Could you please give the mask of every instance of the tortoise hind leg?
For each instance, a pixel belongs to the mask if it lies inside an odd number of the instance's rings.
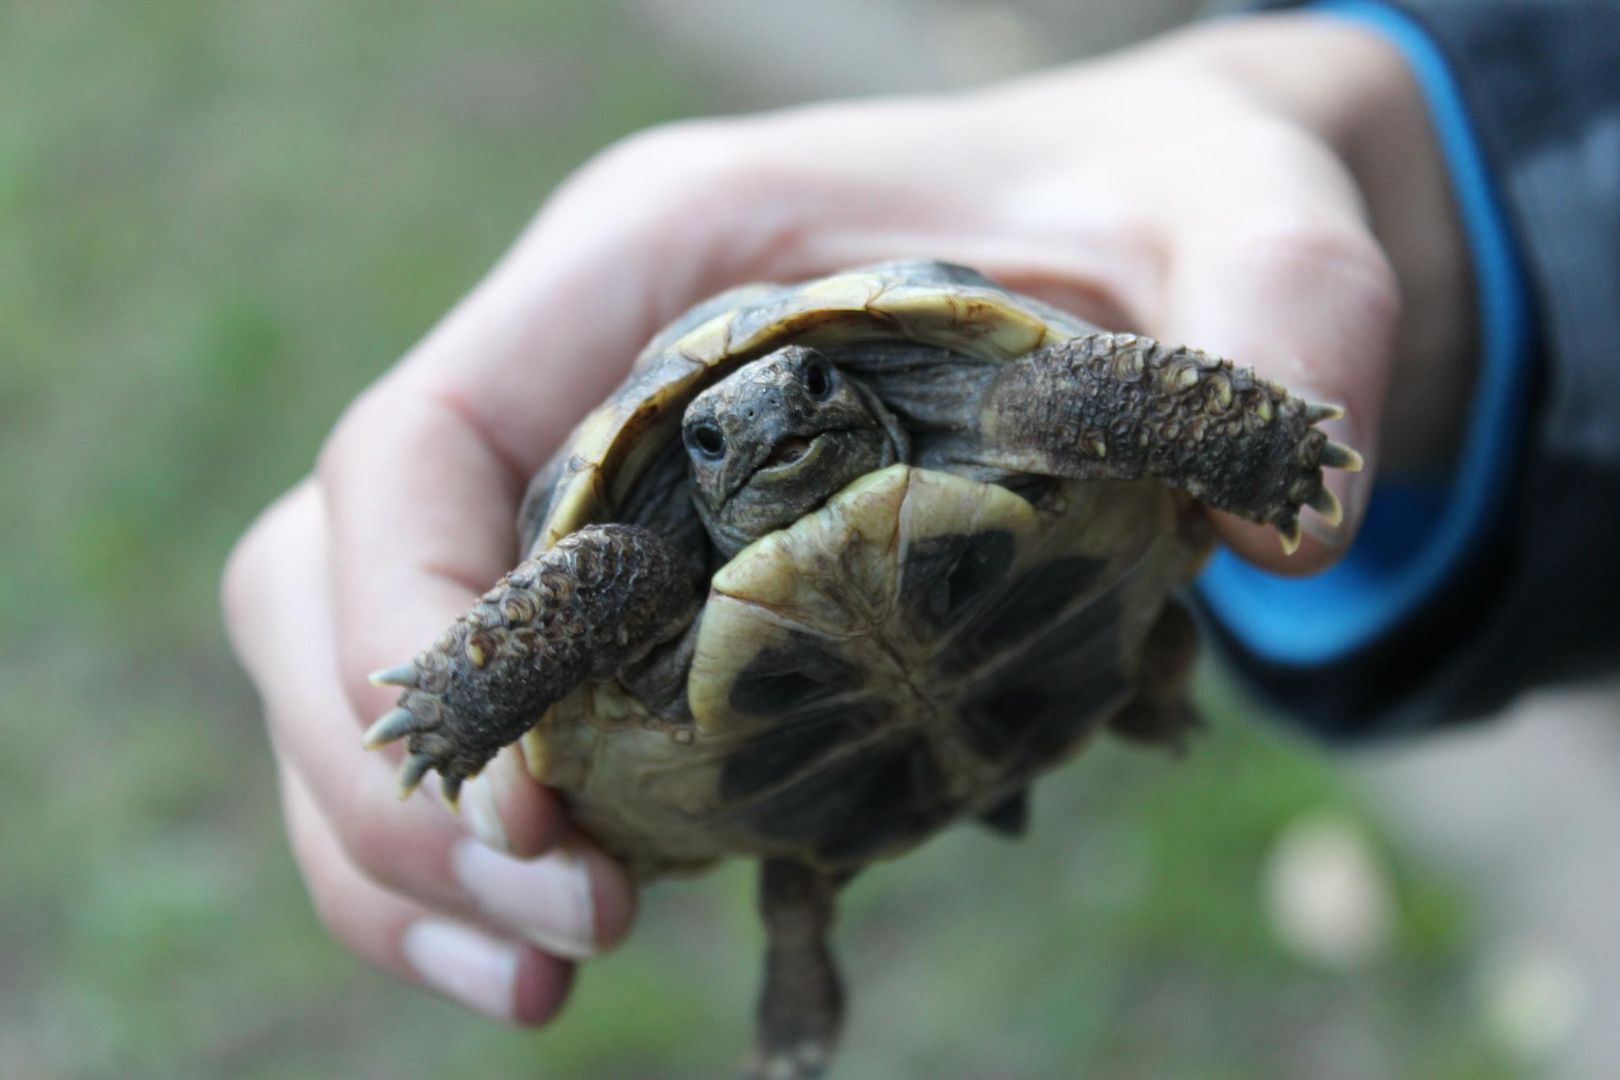
[[[1029,815],[1029,791],[1027,787],[1013,793],[978,815],[978,820],[989,829],[1005,837],[1021,838],[1027,830]]]
[[[1344,414],[1337,406],[1307,403],[1251,371],[1197,350],[1167,347],[1137,335],[1096,333],[1044,348],[1003,366],[980,398],[976,454],[984,464],[1075,479],[1131,479],[1153,476],[1214,507],[1277,528],[1289,553],[1298,545],[1300,508],[1308,505],[1334,525],[1343,514],[1336,498],[1321,481],[1324,466],[1357,471],[1362,461],[1352,449],[1331,441],[1316,425]]]
[[[758,1007],[757,1050],[744,1074],[745,1080],[808,1080],[823,1075],[832,1054],[842,1022],[844,995],[827,939],[833,917],[836,892],[849,876],[825,873],[792,859],[771,858],[761,864],[759,903],[767,934],[765,977]]]
[[[1172,598],[1167,604],[1150,630],[1142,648],[1136,695],[1109,723],[1110,730],[1128,741],[1166,747],[1177,754],[1185,752],[1187,736],[1203,726],[1189,702],[1187,696],[1197,656],[1198,628],[1186,606]]]

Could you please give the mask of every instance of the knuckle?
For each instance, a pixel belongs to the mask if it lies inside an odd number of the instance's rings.
[[[228,556],[221,579],[220,592],[221,604],[227,626],[237,626],[248,618],[257,605],[259,572],[265,557],[266,546],[261,539],[264,529],[263,523],[256,523],[237,542]]]
[[[352,463],[363,458],[368,453],[375,453],[374,440],[375,418],[387,415],[381,410],[379,389],[384,383],[373,383],[348,404],[317,452],[314,472],[323,489],[329,490],[345,478]]]
[[[315,916],[330,938],[343,948],[365,961],[387,970],[397,970],[391,947],[408,918],[406,911],[392,896],[376,893],[349,867],[326,865],[303,865],[301,869],[306,893]]]
[[[352,951],[361,951],[360,944],[352,930],[352,919],[349,914],[348,891],[328,874],[321,872],[317,868],[305,867],[303,875],[306,890],[315,914],[330,936]]]
[[[669,231],[681,237],[681,247],[692,242],[694,232],[706,235],[719,232],[747,216],[738,209],[750,203],[762,188],[762,177],[773,171],[757,132],[763,121],[726,118],[677,121],[640,131],[610,146],[586,164],[564,184],[547,208],[553,216],[591,217],[631,231]]]
[[[386,889],[397,890],[410,884],[397,853],[407,847],[401,842],[398,804],[389,799],[387,806],[382,806],[373,785],[357,782],[350,785],[333,820],[338,840],[354,868],[369,881]]]
[[[783,163],[782,147],[794,123],[780,116],[681,120],[640,131],[605,149],[566,180],[540,213],[541,227],[567,230],[576,222],[593,221],[593,243],[602,250],[627,242],[681,270],[664,274],[654,305],[662,319],[674,316],[695,291],[716,289],[771,269],[769,260],[800,246],[800,223],[814,200],[795,199],[788,189],[805,181]]]
[[[375,923],[359,917],[357,912],[365,910],[363,880],[346,860],[345,852],[316,809],[308,790],[283,771],[283,814],[293,855],[315,914],[330,936],[350,950],[362,956],[369,956],[368,938],[375,935]]]
[[[1246,225],[1237,246],[1258,277],[1297,286],[1330,288],[1341,303],[1351,303],[1361,317],[1392,325],[1399,312],[1399,287],[1391,262],[1373,237],[1362,228],[1319,220],[1301,215],[1272,217]]]
[[[227,628],[241,628],[261,610],[265,601],[265,586],[272,560],[283,546],[279,536],[290,523],[295,502],[306,495],[306,485],[300,484],[267,508],[234,545],[226,560],[220,583],[220,602]]]
[[[687,119],[657,125],[632,134],[612,144],[585,165],[580,174],[594,180],[625,180],[637,183],[665,184],[724,172],[727,167],[746,157],[747,143],[737,135],[738,122],[720,119]]]
[[[1393,286],[1393,274],[1384,253],[1372,236],[1358,227],[1315,219],[1305,213],[1274,216],[1249,223],[1244,229],[1243,244],[1264,264],[1278,273],[1293,275],[1320,267],[1347,270],[1367,279],[1370,284]]]

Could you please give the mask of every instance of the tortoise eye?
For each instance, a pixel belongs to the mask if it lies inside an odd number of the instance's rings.
[[[824,359],[819,356],[813,356],[806,359],[802,371],[802,381],[807,392],[813,399],[824,400],[831,394],[834,378],[831,369]]]
[[[725,452],[725,439],[719,427],[712,422],[702,421],[688,429],[689,444],[698,455],[712,460],[721,458]]]

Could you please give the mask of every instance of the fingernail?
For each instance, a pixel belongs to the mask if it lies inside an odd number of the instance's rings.
[[[462,790],[461,804],[463,816],[475,837],[485,845],[497,851],[506,852],[510,851],[510,844],[500,817],[493,779],[490,775],[491,768],[465,784]]]
[[[457,842],[452,853],[454,872],[463,889],[487,915],[518,932],[548,953],[566,959],[583,959],[596,952],[594,905],[589,873],[583,858],[571,850],[560,847],[535,860],[520,860],[500,853],[472,839]]]
[[[467,925],[447,919],[430,917],[419,919],[408,926],[401,939],[401,952],[422,982],[471,1008],[495,1019],[512,1020],[519,953],[516,948]]]

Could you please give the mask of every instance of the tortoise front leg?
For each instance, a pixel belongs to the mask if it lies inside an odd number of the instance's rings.
[[[828,943],[836,893],[849,876],[825,873],[792,859],[771,858],[761,864],[759,903],[767,934],[765,979],[758,1005],[758,1039],[756,1055],[745,1072],[745,1080],[809,1080],[824,1074],[841,1028],[844,1001],[841,983]]]
[[[462,781],[476,774],[501,748],[517,740],[554,703],[588,677],[612,677],[662,643],[678,636],[693,620],[702,598],[688,562],[669,542],[647,529],[621,523],[582,528],[512,570],[411,663],[372,675],[373,683],[405,686],[396,709],[379,719],[364,736],[367,749],[404,737],[410,752],[399,774],[402,797],[412,792],[430,768],[439,771],[446,796],[454,805]]]
[[[1016,470],[1079,479],[1131,479],[1154,476],[1214,507],[1278,528],[1287,552],[1298,546],[1300,507],[1310,506],[1336,525],[1342,514],[1337,498],[1322,483],[1321,468],[1361,469],[1361,458],[1354,450],[1329,440],[1315,424],[1344,415],[1338,406],[1307,403],[1250,370],[1193,349],[1168,347],[1137,335],[1097,333],[1047,347],[1002,367],[981,397],[978,421],[979,452],[987,463]]]

